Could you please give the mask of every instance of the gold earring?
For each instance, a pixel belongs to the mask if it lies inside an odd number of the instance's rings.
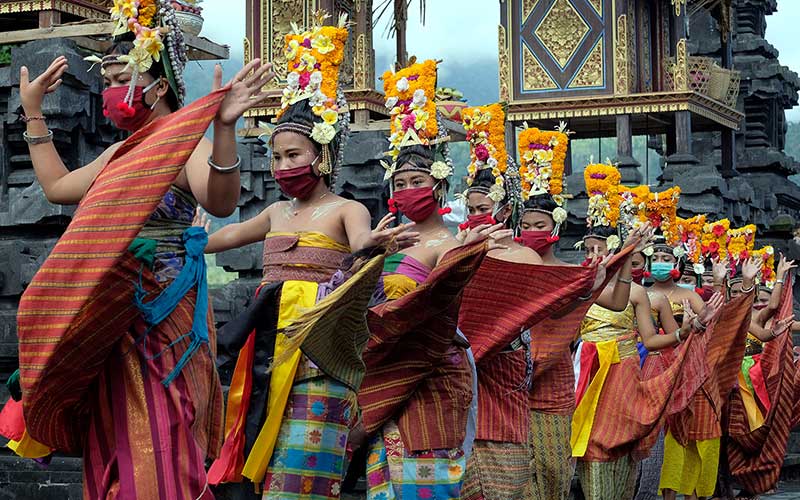
[[[330,175],[332,171],[332,168],[329,155],[329,151],[327,146],[323,146],[320,164],[318,165],[319,172],[323,175]]]

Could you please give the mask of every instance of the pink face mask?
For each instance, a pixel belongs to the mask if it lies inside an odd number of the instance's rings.
[[[116,127],[122,130],[133,132],[142,127],[147,121],[152,113],[152,109],[144,102],[144,95],[158,84],[160,80],[157,80],[146,87],[139,86],[135,86],[132,102],[130,106],[125,102],[129,89],[127,85],[122,86],[110,87],[104,90],[102,95],[103,99],[103,114],[112,121]]]

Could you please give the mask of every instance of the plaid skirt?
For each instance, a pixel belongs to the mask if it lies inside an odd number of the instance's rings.
[[[328,376],[321,375],[294,384],[290,394],[285,417],[281,425],[274,452],[268,468],[265,483],[264,499],[338,499],[343,478],[346,444],[353,417],[352,407],[356,396],[349,388]]]
[[[397,424],[391,420],[371,439],[367,463],[367,481],[368,485],[367,500],[413,500],[418,499],[459,500],[466,466],[466,458],[462,449],[443,449],[420,452],[409,452],[405,450]]]
[[[461,495],[461,500],[504,500],[525,498],[525,489],[530,478],[530,471],[529,448],[527,443],[509,443],[481,440],[475,440],[472,455],[468,458],[466,474]]]

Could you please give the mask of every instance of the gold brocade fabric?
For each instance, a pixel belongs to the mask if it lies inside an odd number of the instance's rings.
[[[388,274],[383,276],[383,284],[386,297],[390,300],[394,300],[402,297],[413,290],[418,286],[417,282],[413,279],[407,276],[400,274]]]
[[[763,353],[763,342],[749,332],[747,335],[746,341],[745,356],[751,356]]]
[[[583,341],[597,343],[614,339],[618,340],[618,351],[621,359],[638,355],[635,340],[635,335],[632,335],[636,328],[634,310],[633,306],[629,303],[625,310],[620,312],[612,311],[596,304],[592,305],[581,325],[581,337]]]

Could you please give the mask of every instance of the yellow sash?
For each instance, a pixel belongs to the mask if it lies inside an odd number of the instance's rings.
[[[242,474],[256,484],[260,484],[263,480],[275,446],[301,356],[301,351],[297,350],[288,360],[272,368],[266,420],[245,463]],[[289,280],[285,282],[282,288],[277,326],[279,330],[285,328],[306,310],[315,305],[318,292],[318,284],[314,282]],[[275,346],[276,359],[283,351],[286,339],[284,333],[278,333]]]
[[[51,453],[51,449],[47,446],[42,444],[31,438],[26,428],[20,441],[9,440],[6,446],[16,453],[20,457],[32,459],[46,457]]]
[[[597,408],[604,384],[611,366],[620,362],[620,357],[616,339],[613,339],[595,343],[599,362],[599,367],[597,372],[587,388],[585,393],[573,415],[571,433],[572,457],[583,457],[586,452]]]
[[[746,412],[750,431],[753,431],[763,426],[765,419],[756,401],[755,396],[744,378],[743,374],[740,369],[738,374],[738,378],[740,393]]]

